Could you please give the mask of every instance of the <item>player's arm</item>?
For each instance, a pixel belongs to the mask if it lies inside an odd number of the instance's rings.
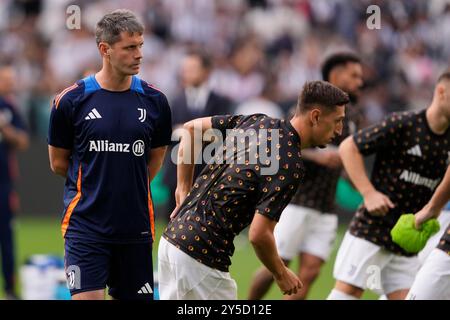
[[[60,148],[59,148],[49,145],[49,153],[50,167],[53,172],[58,175],[65,177],[67,177],[67,173],[69,166],[69,159],[71,154],[71,150]]]
[[[0,116],[0,133],[5,141],[19,151],[23,151],[28,148],[29,144],[29,139],[28,135],[25,131],[15,127],[11,124],[2,121]]]
[[[348,136],[341,144],[339,148],[339,152],[345,169],[351,180],[357,189],[363,196],[365,206],[370,213],[376,215],[385,215],[394,205],[387,196],[377,191],[369,179],[368,175],[367,175],[363,157],[355,143],[353,136]]]
[[[205,117],[189,121],[183,125],[183,130],[181,134],[178,152],[177,177],[177,185],[175,194],[176,200],[176,207],[170,217],[173,218],[175,217],[179,207],[184,200],[191,189],[192,185],[195,166],[195,161],[201,153],[202,147],[203,133],[207,130],[212,128],[212,117]]]
[[[432,218],[437,218],[445,205],[450,199],[450,165],[447,170],[443,179],[437,188],[432,197],[429,201],[420,211],[415,214],[415,224],[417,229],[426,221]]]
[[[328,146],[325,150],[315,149],[309,148],[311,149],[306,149],[302,150],[302,156],[303,158],[316,163],[323,166],[331,168],[341,168],[342,164],[337,148],[335,148]]]
[[[249,240],[252,244],[258,258],[273,275],[274,278],[283,294],[295,294],[303,285],[295,273],[292,272],[289,268],[285,266],[276,248],[275,239],[273,233],[275,226],[277,222],[259,213],[255,213],[254,217],[249,230]]]
[[[161,168],[163,164],[167,149],[167,146],[161,146],[163,147],[154,148],[150,150],[149,157],[148,170],[149,168],[149,179],[151,183],[157,174]]]

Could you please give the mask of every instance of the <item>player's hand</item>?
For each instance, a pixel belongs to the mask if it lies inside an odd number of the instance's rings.
[[[364,204],[367,210],[371,215],[376,216],[382,216],[386,215],[389,210],[395,207],[395,206],[389,198],[389,197],[382,193],[374,190],[363,195],[364,199]]]
[[[429,206],[425,206],[419,211],[415,214],[415,229],[420,230],[423,223],[430,219],[439,215],[439,210],[435,209],[433,209]]]
[[[175,193],[176,206],[170,216],[170,219],[174,219],[178,213],[179,210],[182,204],[189,193],[189,190],[184,188],[177,187]]]
[[[296,294],[303,286],[303,284],[296,274],[289,269],[290,268],[285,267],[284,273],[279,277],[274,276],[274,278],[281,291],[284,295],[289,295]]]
[[[316,163],[329,168],[332,169],[337,169],[342,167],[342,162],[338,152],[339,151],[331,149],[333,150],[327,150],[319,151],[316,158]]]

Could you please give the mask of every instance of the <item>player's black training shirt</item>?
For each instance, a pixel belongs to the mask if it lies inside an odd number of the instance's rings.
[[[450,128],[442,135],[435,134],[430,128],[426,119],[426,110],[411,112],[394,113],[378,124],[359,131],[353,138],[359,150],[363,155],[376,154],[371,180],[376,190],[386,194],[395,205],[384,217],[371,216],[363,206],[358,209],[350,225],[350,232],[355,236],[365,239],[394,253],[411,256],[392,241],[390,232],[401,214],[418,212],[429,200],[445,173],[449,162],[450,150]]]
[[[265,115],[258,114],[249,116],[216,116],[212,118],[212,126],[226,136],[223,146],[216,154],[216,160],[223,156],[225,160],[222,164],[211,161],[196,179],[192,189],[183,203],[177,216],[168,225],[163,235],[169,242],[201,263],[216,269],[227,272],[231,262],[230,258],[234,252],[233,238],[251,223],[255,212],[277,221],[282,211],[295,193],[303,172],[300,149],[300,137],[288,121],[271,118]],[[274,155],[270,165],[278,164],[278,170],[267,175],[268,163],[265,154]],[[245,142],[245,148],[233,147],[232,140]],[[236,139],[235,134],[247,134],[253,138],[244,140],[241,135]],[[279,133],[279,142],[276,141],[276,133]],[[254,137],[259,137],[255,142]],[[235,163],[230,163],[232,158]]]
[[[305,175],[296,193],[291,202],[293,204],[314,209],[323,213],[333,213],[335,204],[335,196],[337,184],[339,178],[342,170],[341,168],[334,169],[323,166],[309,160],[303,159],[305,170]],[[346,115],[342,135],[336,137],[331,145],[338,146],[347,136],[356,132],[361,126],[363,115],[360,108],[354,106],[346,107]]]
[[[450,224],[449,224],[446,229],[446,230],[440,240],[437,247],[438,248],[442,250],[449,255],[450,255]],[[441,226],[441,228],[444,227],[446,226]]]

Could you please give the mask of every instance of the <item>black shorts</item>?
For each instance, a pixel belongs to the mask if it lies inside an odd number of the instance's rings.
[[[65,238],[65,268],[68,285],[72,295],[84,292],[109,288],[109,295],[115,299],[132,300],[153,300],[154,283],[153,278],[152,247],[152,243],[119,244],[95,242],[81,239],[71,238]]]

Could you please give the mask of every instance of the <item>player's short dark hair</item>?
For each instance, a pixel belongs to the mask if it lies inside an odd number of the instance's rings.
[[[348,63],[361,63],[361,59],[355,54],[350,52],[340,52],[331,55],[325,59],[325,60],[322,64],[321,70],[322,78],[325,81],[329,81],[329,77],[333,69],[337,67],[346,65]]]
[[[95,34],[97,46],[101,42],[105,42],[111,45],[119,41],[121,32],[127,32],[131,35],[135,33],[142,35],[144,31],[144,26],[137,18],[132,11],[125,9],[118,9],[102,17],[102,18],[97,24]]]
[[[324,108],[329,111],[334,111],[335,107],[345,105],[350,102],[348,94],[343,91],[337,87],[328,82],[324,81],[313,81],[305,83],[299,96],[296,113],[298,114],[303,113],[319,106]]]
[[[213,65],[213,62],[211,57],[205,50],[196,48],[194,49],[189,49],[191,50],[187,51],[186,56],[190,56],[198,58],[203,68],[208,70],[212,69]]]
[[[438,79],[437,83],[439,83],[443,81],[450,81],[450,69],[448,69],[440,75]]]

